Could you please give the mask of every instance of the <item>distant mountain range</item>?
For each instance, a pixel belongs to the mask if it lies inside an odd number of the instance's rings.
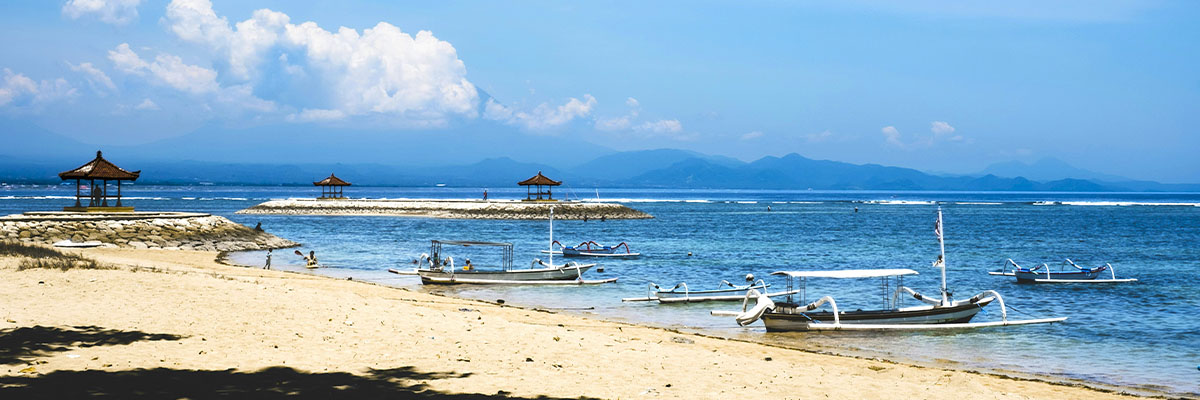
[[[124,167],[143,170],[139,184],[200,184],[307,185],[332,173],[360,185],[509,187],[539,171],[572,187],[868,190],[1045,191],[1088,192],[1119,191],[1200,191],[1200,184],[1168,184],[1130,179],[1083,170],[1056,159],[1045,159],[1031,164],[1012,162],[995,164],[974,175],[935,175],[907,168],[811,159],[794,153],[781,157],[768,156],[751,162],[681,150],[665,149],[620,152],[585,142],[565,142],[560,138],[525,137],[524,142],[496,139],[493,125],[479,125],[476,130],[450,140],[435,133],[398,136],[371,131],[344,132],[333,137],[324,130],[298,125],[287,141],[269,141],[263,137],[280,137],[251,129],[230,131],[214,128],[186,136],[137,146],[104,146],[105,157]],[[56,174],[91,160],[97,146],[85,144],[37,128],[0,120],[0,130],[10,145],[0,149],[0,180],[10,183],[58,183]],[[493,154],[501,149],[517,149],[527,162]],[[455,146],[465,140],[479,141],[472,146]],[[194,135],[207,135],[203,141]]]

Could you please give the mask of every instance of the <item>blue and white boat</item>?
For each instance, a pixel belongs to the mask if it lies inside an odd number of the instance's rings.
[[[1007,259],[1001,271],[989,272],[989,275],[1015,277],[1018,283],[1110,283],[1133,282],[1138,280],[1133,278],[1118,279],[1115,275],[1115,268],[1109,263],[1093,268],[1080,267],[1070,259],[1066,259],[1055,272],[1048,264],[1043,263],[1035,267],[1029,268],[1021,266],[1011,259]],[[1106,270],[1110,273],[1110,278],[1101,278]]]

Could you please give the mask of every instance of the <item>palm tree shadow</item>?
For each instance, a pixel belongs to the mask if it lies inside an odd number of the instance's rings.
[[[0,329],[0,366],[26,363],[28,358],[42,356],[55,352],[67,351],[71,347],[87,347],[124,345],[139,341],[156,340],[180,340],[182,336],[167,334],[153,334],[137,331],[124,331],[93,326],[78,326],[66,328],[41,326]]]
[[[437,379],[451,379],[468,377],[470,373],[436,373],[420,372],[410,367],[375,370],[359,375],[343,372],[313,373],[278,366],[252,372],[240,372],[233,370],[179,370],[162,368],[119,371],[57,371],[39,376],[0,376],[0,398],[25,399],[207,399],[335,399],[358,398],[491,399],[513,398],[503,391],[493,395],[438,392],[430,389],[425,382]]]

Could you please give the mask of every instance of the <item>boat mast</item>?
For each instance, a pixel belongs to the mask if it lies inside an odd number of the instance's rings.
[[[549,248],[550,252],[549,253],[550,267],[554,266],[553,256],[554,254],[553,245],[554,241],[553,236],[553,208],[551,205],[549,215],[550,224],[549,233]]]
[[[937,232],[940,249],[941,283],[942,305],[948,305],[949,301],[947,293],[946,276],[946,270],[945,251],[941,208],[939,205],[938,209]]]

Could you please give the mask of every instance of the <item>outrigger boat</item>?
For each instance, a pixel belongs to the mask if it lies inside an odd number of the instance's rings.
[[[418,259],[418,267],[413,271],[387,270],[390,272],[403,275],[419,275],[423,284],[507,284],[572,285],[599,284],[615,282],[616,278],[597,280],[584,280],[582,274],[597,265],[571,262],[558,266],[554,265],[552,253],[548,264],[539,259],[532,260],[528,269],[517,269],[513,267],[513,247],[511,243],[471,241],[455,241],[433,240],[431,244],[430,253],[421,255]],[[481,268],[471,264],[469,260],[459,269],[455,268],[454,259],[450,257],[442,258],[443,249],[446,245],[467,247],[476,246],[496,247],[501,249],[501,260],[499,268]],[[553,208],[550,213],[550,235],[553,239]]]
[[[745,296],[745,292],[749,290],[761,290],[765,292],[770,285],[761,279],[755,281],[752,273],[746,276],[747,285],[735,285],[723,279],[717,289],[692,291],[685,282],[681,282],[667,290],[654,283],[648,284],[646,297],[625,298],[621,300],[626,302],[647,301],[657,301],[661,303],[678,303],[716,301],[735,301],[742,300]],[[772,293],[766,293],[766,297],[778,297],[798,293],[798,290]]]
[[[567,247],[556,241],[552,244],[556,244],[560,247],[561,251],[549,250],[542,250],[543,253],[554,254],[559,254],[568,257],[617,257],[632,258],[640,256],[640,253],[631,252],[627,243],[623,242],[613,246],[600,245],[594,241],[583,242],[576,246]],[[623,246],[626,252],[619,252],[617,251]]]
[[[1007,259],[1001,271],[989,272],[989,275],[1000,276],[1010,276],[1015,277],[1018,283],[1111,283],[1134,282],[1138,280],[1131,278],[1118,279],[1115,275],[1115,269],[1110,263],[1094,268],[1080,267],[1070,259],[1066,259],[1059,267],[1057,271],[1051,272],[1052,268],[1045,263],[1032,268],[1022,267],[1011,259]],[[1105,270],[1110,271],[1110,278],[1099,278]],[[1012,269],[1004,269],[1011,265]],[[1069,265],[1074,269],[1065,268]]]
[[[935,227],[942,253],[933,266],[942,269],[941,298],[929,298],[903,285],[903,276],[919,274],[912,269],[881,269],[826,271],[779,271],[774,274],[788,277],[788,288],[792,289],[799,280],[800,302],[794,302],[790,295],[785,303],[776,303],[756,290],[746,291],[741,312],[713,311],[712,316],[734,316],[738,325],[745,326],[761,319],[768,332],[783,331],[864,330],[923,330],[976,328],[1061,322],[1068,318],[1053,318],[1022,320],[1008,320],[1005,304],[1000,294],[992,290],[987,290],[967,299],[954,301],[946,288],[944,239],[942,235],[941,208]],[[841,311],[832,296],[825,296],[813,302],[803,305],[808,278],[882,278],[883,308],[876,310]],[[970,321],[981,309],[995,300],[1001,307],[1001,321],[971,323]],[[911,307],[900,307],[901,292],[927,304]],[[831,311],[816,311],[828,303]],[[893,277],[897,280],[895,292],[891,290]],[[750,298],[757,299],[753,308],[749,307]]]

